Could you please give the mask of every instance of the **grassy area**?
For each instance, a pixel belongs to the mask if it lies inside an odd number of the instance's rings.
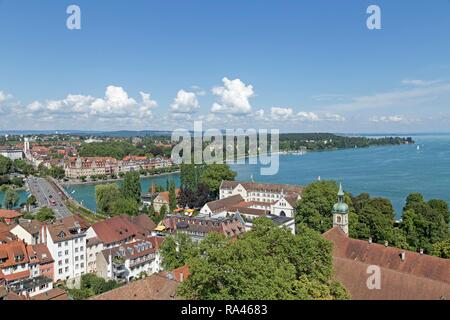
[[[67,208],[74,214],[78,214],[79,215],[88,222],[91,223],[95,223],[103,220],[108,218],[109,217],[99,214],[95,214],[88,210],[82,207],[75,205],[72,201],[68,200],[67,199],[66,204]]]

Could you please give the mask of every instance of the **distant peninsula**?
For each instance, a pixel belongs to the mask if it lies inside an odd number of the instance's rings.
[[[361,148],[375,146],[409,144],[413,144],[416,142],[410,137],[386,137],[372,138],[361,136],[352,136],[338,135],[330,133],[288,133],[286,134],[280,134],[279,150],[283,152],[314,151],[323,151],[353,148]]]

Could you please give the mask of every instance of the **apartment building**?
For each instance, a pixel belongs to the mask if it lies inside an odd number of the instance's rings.
[[[154,222],[146,215],[144,214],[133,217],[125,215],[116,216],[106,220],[94,224],[86,231],[87,247],[87,272],[93,273],[97,272],[96,262],[98,254],[104,250],[113,248],[145,238],[151,235],[156,226]]]
[[[134,279],[139,278],[143,275],[150,275],[161,271],[161,258],[159,252],[160,246],[165,239],[162,237],[151,236],[134,242],[120,245],[116,247],[103,250],[97,256],[97,276],[107,279],[111,279],[121,282],[128,282]]]
[[[78,222],[68,219],[64,219],[51,225],[44,225],[42,229],[42,236],[49,251],[55,261],[54,272],[54,281],[61,281],[76,278],[86,273],[86,233]]]
[[[111,157],[75,157],[69,158],[64,165],[65,173],[66,177],[74,179],[78,179],[81,177],[87,177],[99,175],[107,175],[123,173],[134,171],[138,171],[142,169],[147,170],[158,168],[168,167],[172,165],[171,159],[158,158],[147,159],[149,158],[138,156],[128,156],[121,160],[118,160]]]

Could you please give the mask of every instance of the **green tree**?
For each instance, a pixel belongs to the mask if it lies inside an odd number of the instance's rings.
[[[102,214],[111,215],[113,214],[112,206],[115,201],[122,198],[122,194],[117,184],[113,183],[111,184],[97,185],[95,188],[96,197],[96,201],[97,211]]]
[[[20,198],[18,192],[10,188],[8,188],[5,193],[3,202],[3,206],[7,209],[12,209],[16,207],[19,202]]]
[[[220,185],[223,180],[229,180],[234,181],[236,176],[236,172],[232,171],[227,164],[208,164],[205,168],[201,175],[199,183],[206,185],[214,196],[218,196]]]
[[[172,179],[169,183],[169,189],[168,187],[169,197],[169,211],[172,212],[177,208],[177,202],[176,187],[175,183]]]
[[[48,172],[48,174],[52,177],[56,179],[63,179],[65,176],[65,172],[63,168],[58,166],[51,166],[51,167]]]
[[[433,251],[433,245],[449,238],[449,230],[448,226],[449,222],[449,212],[447,202],[434,199],[426,202],[421,194],[417,193],[412,193],[407,198],[403,213],[403,218],[400,227],[403,231],[405,233],[408,244],[415,250],[424,249],[424,251],[429,253]]]
[[[41,208],[36,215],[36,219],[37,221],[44,222],[50,221],[56,218],[52,209],[47,207],[43,207],[45,208]]]
[[[450,259],[450,240],[449,238],[442,241],[434,243],[432,246],[431,254],[438,257],[448,259]]]
[[[138,215],[139,211],[139,205],[134,199],[126,198],[122,196],[112,202],[111,205],[111,215],[115,215],[126,214],[132,216]]]
[[[127,172],[125,175],[123,184],[122,189],[122,193],[125,198],[134,200],[137,204],[139,204],[141,200],[141,190],[140,177],[138,172],[136,171],[130,171],[132,172]]]
[[[368,200],[359,211],[358,216],[359,223],[357,227],[359,231],[358,238],[369,239],[367,238],[372,237],[373,241],[384,243],[384,241],[393,242],[394,240],[394,218],[395,216],[393,207],[390,201],[384,198],[374,198]]]
[[[169,212],[168,211],[167,205],[164,204],[160,209],[159,215],[161,220],[164,219],[165,215]]]
[[[316,231],[322,233],[328,230],[332,227],[332,209],[337,200],[338,186],[335,181],[318,181],[308,185],[304,190],[302,194],[302,198],[298,203],[295,216],[297,224],[304,224]],[[349,206],[350,213],[353,213],[352,201],[349,195],[346,194],[345,201]]]
[[[339,299],[347,299],[348,295],[344,287],[332,279],[332,244],[326,240],[319,234],[303,225],[299,225],[302,234],[294,235],[287,229],[279,228],[266,218],[254,219],[254,228],[237,239],[233,241],[218,233],[211,233],[200,243],[198,254],[188,260],[191,275],[179,287],[180,294],[189,299]]]
[[[182,266],[186,264],[189,259],[197,255],[197,247],[190,237],[186,234],[182,233],[178,233],[174,236],[170,236],[165,239],[161,246],[160,252],[162,259],[162,267],[166,270],[172,270]]]
[[[8,158],[0,155],[0,175],[5,175],[11,172],[13,164],[13,162]]]
[[[206,166],[205,164],[200,165],[190,164],[181,164],[180,169],[180,174],[181,188],[190,190],[194,192],[197,191],[203,171],[205,170]]]

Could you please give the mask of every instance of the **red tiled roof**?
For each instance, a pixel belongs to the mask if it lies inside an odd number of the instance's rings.
[[[0,268],[4,268],[29,262],[26,246],[23,241],[16,240],[5,244],[0,244],[0,258],[5,259],[6,257],[6,261],[4,263],[0,263]],[[24,258],[19,261],[15,261],[15,256],[21,256]]]
[[[91,225],[100,241],[106,244],[120,242],[129,238],[149,236],[150,232],[157,226],[147,217],[131,217],[127,215],[121,215],[119,216],[115,216],[109,219]]]
[[[14,281],[21,279],[25,279],[30,277],[30,271],[28,270],[20,272],[4,275],[4,278],[7,282]]]
[[[9,219],[14,219],[22,216],[22,213],[19,212],[14,210],[10,210],[0,209],[0,218]]]
[[[415,252],[350,238],[338,227],[334,227],[322,235],[333,243],[333,260],[336,278],[343,283],[354,299],[433,299],[450,298],[450,260],[422,254]],[[381,290],[369,290],[366,283],[368,278],[367,267],[373,265],[380,267],[381,275]],[[404,261],[400,258],[404,253]]]
[[[31,298],[33,300],[68,300],[68,296],[66,292],[63,290],[58,288],[54,288],[50,290],[40,294],[36,295]]]
[[[180,283],[177,281],[168,279],[168,277],[158,274],[154,274],[146,278],[133,282],[91,298],[91,300],[180,300],[181,298],[176,293],[177,287]]]

